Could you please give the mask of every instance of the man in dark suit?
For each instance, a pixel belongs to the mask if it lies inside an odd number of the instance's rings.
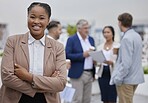
[[[68,77],[69,75],[72,85],[72,87],[76,89],[75,96],[74,94],[73,102],[71,103],[90,103],[91,99],[91,95],[92,83],[94,76],[95,72],[95,68],[94,67],[92,58],[89,55],[90,49],[95,46],[94,41],[94,39],[88,35],[89,33],[89,25],[87,20],[82,19],[80,20],[79,20],[76,26],[77,26],[77,33],[74,35],[68,38],[66,46],[66,57],[71,60],[71,67],[69,70]]]

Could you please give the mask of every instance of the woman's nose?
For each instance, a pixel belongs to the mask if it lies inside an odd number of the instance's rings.
[[[40,22],[38,18],[36,18],[35,20],[34,18],[34,23],[39,23]]]

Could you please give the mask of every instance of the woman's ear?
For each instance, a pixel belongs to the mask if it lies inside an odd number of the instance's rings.
[[[48,20],[47,26],[48,26],[50,22],[50,17]]]

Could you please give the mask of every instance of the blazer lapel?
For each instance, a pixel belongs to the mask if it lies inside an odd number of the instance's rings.
[[[20,45],[24,53],[28,63],[28,67],[29,67],[29,55],[28,42],[28,35],[30,34],[26,33],[22,38],[21,43]],[[29,68],[27,68],[27,69],[28,69]]]
[[[78,50],[79,48],[83,53],[83,49],[81,43],[81,42],[77,34],[76,35],[76,39],[75,43],[78,43],[76,45],[78,46]]]
[[[45,45],[44,58],[44,64],[43,68],[47,68],[46,67],[47,61],[51,53],[52,49],[51,48],[50,40],[46,35],[45,40]],[[46,71],[45,69],[44,69],[44,74],[46,74],[45,70]]]
[[[89,43],[90,41],[91,46],[94,46],[93,42],[90,37],[88,37]]]

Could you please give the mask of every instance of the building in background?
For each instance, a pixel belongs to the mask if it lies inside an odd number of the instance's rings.
[[[4,24],[0,23],[0,49],[3,49],[5,45],[6,40],[8,35],[7,26],[7,24]]]
[[[143,67],[148,66],[148,21],[141,20],[141,21],[134,22],[136,23],[133,25],[133,27],[135,30],[136,31],[139,33],[143,41],[143,46],[142,59]]]

